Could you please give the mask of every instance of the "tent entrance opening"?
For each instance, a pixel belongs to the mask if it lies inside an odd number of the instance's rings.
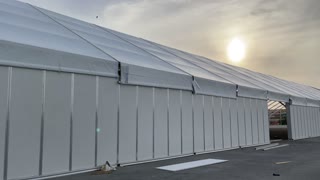
[[[287,119],[287,110],[286,105],[284,102],[276,101],[270,101],[269,99],[268,104],[268,110],[269,124],[270,136],[270,140],[283,139],[288,139]]]

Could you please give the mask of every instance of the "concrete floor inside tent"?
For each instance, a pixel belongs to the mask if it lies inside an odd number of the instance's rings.
[[[161,161],[121,167],[118,168],[110,174],[98,175],[94,175],[91,173],[87,173],[57,178],[55,180],[103,180],[101,179],[116,180],[134,179],[145,180],[153,179],[157,180],[164,179],[168,180],[185,179],[183,180],[192,179],[206,180],[213,179],[229,179],[227,180],[238,179],[253,180],[262,179],[282,179],[299,180],[304,179],[313,180],[318,180],[320,176],[319,166],[320,168],[320,138],[313,138],[309,139],[306,139],[294,141],[283,141],[279,143],[288,143],[289,146],[267,151],[256,150],[252,147],[227,151],[204,154]],[[228,162],[184,170],[173,172],[156,169],[157,167],[205,159],[209,159],[208,158],[229,160]],[[281,164],[276,164],[279,162],[288,162]],[[280,176],[273,176],[274,173]]]

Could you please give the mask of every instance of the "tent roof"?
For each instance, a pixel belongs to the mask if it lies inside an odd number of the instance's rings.
[[[43,69],[67,72],[81,73],[106,76],[119,78],[118,72],[119,64],[121,69],[121,76],[120,83],[190,90],[200,94],[230,97],[233,98],[237,96],[266,99],[289,102],[290,98],[294,104],[320,106],[320,91],[314,88],[245,69],[220,62],[165,46],[139,38],[118,32],[79,20],[59,14],[24,3],[16,1],[6,1],[0,0],[0,65]]]

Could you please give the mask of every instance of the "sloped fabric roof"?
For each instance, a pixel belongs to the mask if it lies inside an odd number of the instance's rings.
[[[168,47],[152,42],[85,22],[17,1],[0,0],[0,65],[41,69],[97,75],[119,78],[119,83],[189,90],[199,94],[211,95],[235,98],[237,96],[264,99],[268,99],[293,103],[297,105],[320,106],[320,93],[318,89],[255,72],[242,68],[226,64],[203,57]],[[117,70],[121,72],[120,77]]]

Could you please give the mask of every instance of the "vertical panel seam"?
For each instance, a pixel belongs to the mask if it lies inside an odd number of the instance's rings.
[[[231,147],[233,147],[233,143],[232,138],[233,134],[232,129],[232,122],[231,107],[231,100],[229,97],[228,100],[229,108],[228,106],[229,110],[229,114],[230,124],[230,139]]]
[[[170,105],[169,100],[170,102],[170,91],[171,90],[167,89],[167,146],[168,144],[167,151],[167,155],[170,156],[170,126],[169,122],[170,124],[170,118],[169,120],[170,116],[169,115]]]
[[[252,99],[250,99],[250,110],[251,124],[251,128],[252,142],[252,146],[254,143],[254,134],[253,131],[254,133],[253,128],[253,119],[252,112],[253,114],[252,109]]]
[[[152,110],[152,117],[153,115],[152,124],[153,122],[152,127],[152,150],[153,154],[152,156],[154,160],[155,156],[155,89],[153,86],[152,91],[152,103],[153,101]]]
[[[182,109],[182,93],[183,93],[181,89],[180,91],[180,128],[181,142],[181,154],[183,154],[183,124]]]
[[[203,147],[204,149],[202,150],[206,151],[206,141],[205,126],[205,112],[203,111],[205,111],[204,107],[205,109],[204,104],[205,102],[204,101],[205,95],[202,95],[202,110],[203,120],[202,118],[203,122]]]
[[[138,148],[139,144],[139,106],[138,108],[139,104],[139,86],[136,86],[136,161],[138,161],[138,158],[139,154],[138,156],[139,146]]]
[[[258,125],[260,125],[259,120],[259,114],[258,110],[259,112],[258,105],[259,100],[256,99],[255,102],[256,100],[255,107],[256,105],[255,109],[256,107],[256,112],[257,120],[256,118],[257,124],[258,138],[258,145],[260,142],[260,132],[261,134],[260,130],[260,126]]]
[[[96,103],[95,120],[95,167],[99,166],[98,165],[98,134],[100,129],[99,128],[99,120],[98,122],[99,118],[98,114],[99,102],[99,76],[96,76]]]
[[[248,145],[247,134],[247,122],[246,118],[247,114],[246,111],[246,107],[245,102],[246,104],[246,100],[247,99],[243,98],[243,103],[244,117],[244,132],[245,140],[245,144]]]
[[[119,158],[120,144],[120,136],[119,138],[120,134],[120,111],[121,95],[121,85],[118,84],[118,97],[117,112],[117,164],[118,166],[120,161],[119,160],[120,156]]]
[[[10,117],[11,103],[12,79],[12,67],[9,67],[8,70],[8,79],[7,86],[8,84],[7,91],[7,111],[6,124],[5,141],[5,145],[4,160],[4,164],[3,179],[6,180],[7,180],[8,174],[8,157],[9,143],[10,125]]]
[[[73,152],[72,153],[73,149],[73,121],[74,101],[74,97],[75,75],[73,72],[71,75],[71,101],[70,105],[71,110],[70,115],[70,137],[69,142],[70,140],[69,153],[69,171],[71,171],[72,170]]]
[[[215,142],[215,125],[214,110],[214,98],[215,97],[211,96],[211,106],[212,114],[213,128],[213,149],[215,150],[216,149]]]
[[[224,135],[224,125],[223,116],[224,118],[223,113],[223,101],[222,97],[218,97],[220,98],[220,105],[221,115],[221,119],[222,125],[221,123],[222,127],[222,138],[221,136],[222,140],[222,148],[225,148]]]
[[[45,91],[46,93],[46,72],[44,69],[42,76],[42,110],[41,114],[40,135],[40,145],[39,162],[39,175],[42,175],[43,171],[42,167],[43,163],[43,153],[44,137],[44,129],[45,111],[45,107],[46,99],[45,101],[46,96]]]
[[[264,112],[263,113],[264,109],[263,107],[265,107],[263,105],[265,101],[261,101],[260,107],[261,105],[260,109],[261,108],[262,123],[263,127],[263,142],[266,143],[266,142],[265,138],[266,140],[265,134],[266,136],[265,132],[265,128],[267,127],[265,127]]]
[[[193,142],[193,153],[195,153],[195,136],[194,123],[195,123],[194,118],[194,94],[192,94],[192,128]]]
[[[236,107],[235,105],[237,116],[236,114],[237,118],[237,122],[238,136],[238,145],[239,147],[241,143],[240,140],[240,135],[239,120],[239,102],[238,104],[239,99],[237,96],[236,101]]]

